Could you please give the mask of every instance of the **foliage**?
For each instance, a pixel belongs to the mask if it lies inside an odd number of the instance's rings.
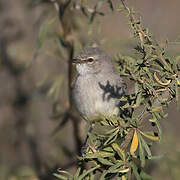
[[[80,162],[87,164],[88,168],[78,168],[75,174],[73,175],[66,171],[59,169],[57,173],[53,174],[58,178],[63,180],[70,179],[94,179],[98,177],[100,180],[107,179],[120,179],[124,180],[129,179],[134,175],[138,180],[143,179],[152,179],[143,170],[148,160],[156,158],[156,157],[152,155],[151,148],[152,142],[156,141],[160,141],[162,137],[162,133],[160,124],[160,120],[166,117],[168,115],[163,111],[175,97],[178,103],[178,90],[180,85],[179,74],[179,69],[178,65],[179,57],[168,57],[165,51],[165,47],[162,48],[152,37],[148,29],[142,26],[141,18],[137,16],[133,9],[126,6],[123,0],[120,8],[115,8],[112,0],[98,0],[93,8],[89,8],[89,1],[82,0],[81,2],[68,0],[63,2],[57,1],[51,1],[58,12],[59,18],[63,32],[59,36],[59,41],[62,48],[65,49],[69,60],[71,59],[74,53],[75,45],[75,38],[72,31],[74,28],[73,23],[67,27],[65,13],[69,10],[73,8],[73,11],[81,11],[84,16],[88,18],[88,22],[91,24],[98,15],[103,16],[106,14],[100,10],[104,3],[108,4],[111,11],[117,10],[126,13],[129,20],[130,26],[134,34],[134,37],[137,41],[136,52],[135,57],[125,56],[118,54],[116,58],[117,62],[117,67],[121,75],[124,76],[134,83],[135,87],[135,93],[124,96],[120,99],[121,104],[120,109],[121,113],[120,117],[115,117],[111,118],[107,117],[102,117],[102,120],[96,123],[95,126],[98,129],[104,129],[104,132],[93,130],[89,135],[88,145],[85,156],[79,158]],[[70,113],[66,113],[65,123],[69,116],[73,117]],[[72,71],[69,64],[69,83]],[[41,39],[40,47],[42,45],[43,39]],[[148,123],[148,129],[144,128]],[[71,101],[69,110],[71,111]],[[43,32],[48,33],[45,29]],[[56,88],[55,84],[53,87]]]

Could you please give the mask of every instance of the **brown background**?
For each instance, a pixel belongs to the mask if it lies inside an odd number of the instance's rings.
[[[53,98],[46,96],[48,89],[52,84],[56,78],[63,79],[63,82],[60,91],[59,101],[62,103],[60,109],[63,113],[67,105],[67,84],[66,80],[67,74],[67,63],[59,57],[56,50],[58,45],[54,41],[53,36],[47,37],[36,59],[33,60],[34,51],[38,48],[38,35],[44,24],[48,22],[54,21],[55,14],[53,6],[48,4],[43,4],[33,7],[28,6],[30,1],[20,0],[1,0],[0,3],[0,93],[0,179],[4,180],[8,179],[36,179],[38,173],[45,174],[50,174],[49,179],[54,179],[51,174],[52,168],[56,169],[62,165],[71,164],[73,160],[71,156],[74,149],[74,144],[72,136],[72,123],[70,122],[52,137],[51,133],[59,123],[60,119],[56,120],[52,120],[52,110]],[[179,180],[180,178],[180,129],[180,115],[174,103],[168,108],[169,117],[162,121],[163,133],[163,139],[161,144],[154,144],[154,153],[157,155],[163,155],[160,160],[155,160],[148,165],[149,172],[155,179],[162,180]],[[163,44],[166,38],[170,41],[175,41],[180,34],[179,10],[180,4],[179,0],[170,1],[166,0],[151,1],[145,0],[132,0],[128,3],[142,15],[143,24],[148,27],[158,41]],[[98,41],[107,52],[112,56],[119,52],[124,55],[133,53],[134,41],[125,15],[121,13],[108,11],[107,16],[102,17],[98,17],[92,28],[92,33],[86,34],[87,27],[82,28],[81,32],[84,32],[80,38],[91,41]],[[167,52],[171,55],[179,54],[180,50],[180,45],[170,45]],[[63,155],[63,149],[70,148],[69,156]],[[50,31],[54,32],[54,25],[50,26]],[[45,85],[41,85],[45,80]],[[118,1],[117,6],[120,6]],[[77,30],[77,37],[79,37]]]

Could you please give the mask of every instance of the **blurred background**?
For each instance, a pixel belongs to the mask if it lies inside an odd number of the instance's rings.
[[[105,16],[97,15],[92,24],[87,19],[78,9],[74,10],[70,9],[63,17],[63,20],[60,25],[55,6],[46,0],[42,1],[34,0],[0,0],[0,106],[0,180],[23,180],[56,179],[52,174],[58,168],[68,169],[72,173],[76,168],[77,142],[74,141],[85,137],[85,132],[74,127],[75,123],[84,124],[81,120],[71,121],[66,118],[69,105],[68,80],[68,62],[70,50],[68,48],[67,42],[71,43],[73,38],[74,54],[77,54],[83,47],[93,43],[99,44],[105,51],[109,53],[112,57],[119,53],[126,55],[133,55],[135,42],[125,14],[117,11],[111,11],[106,3],[101,9]],[[150,161],[147,167],[148,172],[156,179],[161,180],[180,180],[180,129],[180,113],[177,109],[175,103],[172,103],[167,111],[170,115],[161,122],[163,129],[163,139],[161,144],[154,144],[154,154],[163,156],[158,160]],[[167,38],[170,42],[176,42],[180,36],[179,10],[180,4],[180,0],[174,0],[173,2],[166,0],[151,1],[137,0],[128,0],[129,5],[142,15],[142,19],[144,26],[149,28],[155,38],[163,45]],[[167,55],[174,56],[180,54],[180,46],[175,43],[171,43],[167,50]],[[116,1],[114,5],[115,9],[120,6],[120,1]],[[96,1],[90,1],[90,8]],[[78,137],[73,137],[78,133]]]

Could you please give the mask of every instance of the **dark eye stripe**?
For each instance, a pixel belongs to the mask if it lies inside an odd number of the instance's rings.
[[[72,63],[75,64],[80,64],[91,63],[95,60],[94,59],[93,57],[89,57],[89,58],[83,60],[81,59],[77,59],[79,58],[72,59]]]

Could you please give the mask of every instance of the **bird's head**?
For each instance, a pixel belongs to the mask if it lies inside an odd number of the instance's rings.
[[[90,48],[85,49],[82,51],[80,53],[76,58],[72,59],[72,63],[75,64],[77,70],[80,75],[91,74],[95,74],[101,72],[108,72],[113,70],[114,68],[111,58],[103,51],[100,49],[96,47],[97,48],[92,47],[88,47]]]

